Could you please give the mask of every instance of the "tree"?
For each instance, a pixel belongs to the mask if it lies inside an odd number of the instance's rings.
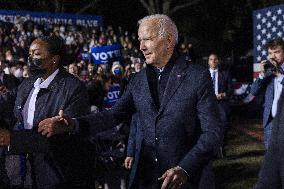
[[[64,12],[65,10],[64,4],[64,0],[57,0],[53,1],[55,9],[54,8],[55,12]]]
[[[150,14],[156,14],[160,13],[168,15],[173,15],[173,14],[181,9],[188,7],[193,6],[199,3],[202,0],[182,0],[184,1],[176,0],[139,0],[142,5],[147,9],[149,15]]]
[[[77,11],[76,14],[81,14],[85,12],[87,10],[93,7],[95,6],[93,5],[95,5],[101,0],[91,0],[93,1],[89,2],[84,6]]]

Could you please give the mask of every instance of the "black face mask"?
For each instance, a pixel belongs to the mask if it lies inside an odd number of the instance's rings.
[[[42,75],[46,73],[46,70],[41,67],[42,63],[42,59],[32,58],[29,57],[28,60],[27,64],[29,68],[31,75]]]

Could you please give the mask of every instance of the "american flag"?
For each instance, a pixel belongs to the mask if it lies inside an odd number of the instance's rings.
[[[280,4],[280,5],[269,7],[262,9],[254,11],[253,14],[254,46],[254,77],[255,79],[258,75],[259,71],[259,63],[263,60],[267,60],[268,53],[264,46],[267,42],[273,39],[281,37],[284,39],[284,4]]]

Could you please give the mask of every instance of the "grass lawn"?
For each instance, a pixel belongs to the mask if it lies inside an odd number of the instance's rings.
[[[260,169],[263,159],[264,153],[264,144],[255,137],[244,132],[239,129],[241,127],[254,133],[262,135],[262,131],[261,127],[260,120],[252,120],[246,121],[234,120],[232,124],[233,126],[230,132],[229,131],[228,143],[225,149],[226,151],[226,155],[224,158],[216,160],[214,163],[214,167],[216,179],[216,189],[251,189],[256,182],[258,178],[258,173]]]

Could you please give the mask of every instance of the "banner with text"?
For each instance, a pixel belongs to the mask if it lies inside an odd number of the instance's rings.
[[[113,44],[115,45],[111,45],[96,47],[92,48],[91,51],[92,57],[95,64],[104,64],[110,61],[114,61],[118,60],[122,57],[122,53],[121,52],[122,46],[119,44]]]
[[[15,20],[17,16],[25,17],[30,16],[30,19],[36,23],[41,24],[48,22],[49,23],[55,24],[76,25],[93,27],[102,26],[103,24],[103,19],[101,16],[91,15],[81,15],[65,13],[60,13],[40,12],[24,11],[6,10],[0,9],[0,20],[4,21],[8,21],[14,23]]]

